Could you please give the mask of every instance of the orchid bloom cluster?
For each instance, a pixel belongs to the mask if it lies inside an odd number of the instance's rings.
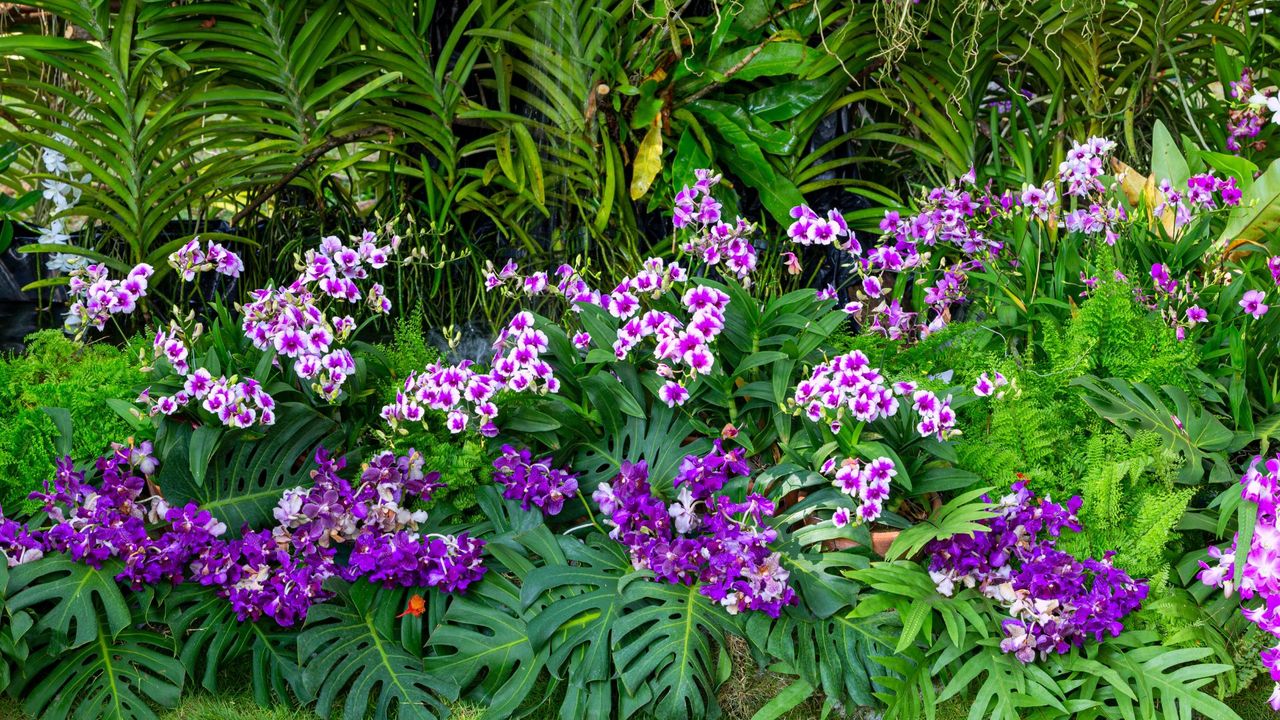
[[[804,246],[819,245],[829,245],[855,256],[861,255],[862,248],[854,233],[848,226],[841,212],[836,208],[829,209],[825,220],[805,204],[791,208],[790,214],[794,221],[787,230],[787,235],[793,243]]]
[[[599,292],[592,289],[578,271],[568,264],[561,264],[556,271],[554,284],[548,273],[539,271],[525,276],[520,276],[518,264],[509,259],[501,270],[494,272],[491,262],[484,273],[486,291],[493,291],[511,285],[528,296],[537,296],[546,293],[560,294],[571,304],[574,311],[578,310],[577,302],[604,306]],[[679,269],[673,263],[672,269]]]
[[[220,244],[210,240],[203,249],[196,237],[168,256],[168,262],[181,276],[184,281],[191,282],[198,273],[213,271],[229,277],[239,277],[245,267],[240,257]]]
[[[536,506],[543,514],[555,516],[562,511],[565,501],[578,493],[578,484],[576,476],[563,469],[555,468],[550,457],[544,458],[535,462],[528,447],[518,451],[510,445],[502,445],[501,456],[493,461],[493,480],[504,486],[504,498],[520,501],[522,509],[527,511]]]
[[[1234,207],[1240,204],[1243,194],[1238,187],[1234,177],[1224,179],[1215,177],[1211,172],[1191,176],[1186,183],[1187,187],[1185,191],[1174,187],[1168,179],[1162,179],[1158,186],[1162,200],[1153,208],[1154,215],[1160,217],[1169,211],[1173,212],[1173,226],[1175,230],[1184,226],[1194,218],[1196,211],[1209,211],[1224,207]]]
[[[420,527],[427,519],[427,512],[406,507],[414,497],[429,501],[434,491],[442,486],[438,473],[424,473],[422,456],[412,449],[402,457],[384,451],[364,466],[355,488],[338,474],[346,467],[343,459],[332,460],[322,448],[317,450],[313,486],[285,491],[273,513],[278,525],[270,531],[274,544],[291,551],[295,563],[310,573],[315,588],[327,577],[336,575],[349,582],[362,578],[390,587],[431,586],[447,592],[461,591],[485,574],[480,555],[484,542],[465,533],[455,536],[423,533]],[[352,548],[344,568],[335,561],[338,545]],[[306,606],[299,597],[299,617],[304,616]],[[257,585],[251,582],[244,590],[258,592]],[[250,602],[243,606],[251,611],[258,603]]]
[[[1135,286],[1135,294],[1139,302],[1144,303],[1153,310],[1159,310],[1169,324],[1174,327],[1178,340],[1186,340],[1187,330],[1209,321],[1208,311],[1199,305],[1199,293],[1192,285],[1191,279],[1176,280],[1167,266],[1161,263],[1154,263],[1149,271],[1154,287],[1154,298]],[[1261,318],[1270,310],[1266,290],[1253,288],[1243,292],[1237,304],[1245,314],[1257,319]],[[1280,255],[1268,259],[1267,266],[1275,285],[1280,288]],[[1214,274],[1200,279],[1204,286],[1225,281],[1230,276],[1219,268]],[[1117,271],[1116,280],[1125,280],[1124,276]]]
[[[1270,122],[1280,122],[1276,113],[1280,113],[1280,98],[1263,93],[1255,93],[1253,82],[1253,70],[1246,66],[1242,71],[1240,80],[1230,82],[1230,99],[1235,106],[1229,111],[1227,127],[1227,148],[1234,153],[1238,153],[1247,146],[1256,151],[1264,150],[1266,146],[1265,141],[1255,139],[1261,132],[1268,119],[1264,116],[1268,111],[1273,114]]]
[[[42,180],[43,198],[49,200],[55,215],[63,216],[79,203],[82,193],[79,186],[89,182],[92,176],[86,172],[79,180],[75,179],[65,154],[48,146],[41,149],[41,162],[46,173],[55,177]],[[39,239],[40,244],[67,245],[71,238],[66,219],[57,217],[50,220],[48,225],[40,228]],[[70,273],[83,268],[88,264],[88,259],[81,255],[60,252],[52,254],[46,262],[46,268],[52,272]],[[54,134],[53,139],[63,145],[69,146],[72,141],[64,135]],[[64,181],[63,177],[70,178],[71,182]]]
[[[213,378],[207,369],[199,368],[187,375],[182,389],[172,395],[156,397],[153,401],[146,390],[138,400],[149,404],[151,415],[173,415],[189,403],[198,402],[203,409],[216,416],[224,426],[242,429],[257,425],[268,426],[275,424],[275,399],[264,390],[259,382],[251,378],[239,379],[235,376]]]
[[[891,480],[898,474],[893,461],[887,457],[880,457],[864,463],[855,458],[847,458],[838,464],[834,459],[829,459],[823,466],[823,475],[834,475],[833,484],[858,504],[853,510],[843,507],[836,509],[831,520],[836,528],[872,522],[878,519],[883,511],[883,503],[889,497]]]
[[[1001,254],[1004,244],[987,234],[994,221],[1019,209],[1047,217],[1057,205],[1057,191],[1051,181],[1042,188],[1029,188],[1020,196],[1009,191],[998,197],[976,187],[976,172],[971,170],[960,178],[945,186],[929,189],[915,215],[904,216],[896,211],[887,211],[879,225],[886,241],[857,258],[863,276],[861,287],[863,297],[845,306],[845,312],[856,315],[869,314],[868,329],[892,339],[926,336],[941,329],[950,319],[952,307],[967,300],[967,272],[982,269]],[[897,273],[927,264],[928,250],[940,243],[953,246],[962,253],[963,259],[941,269],[941,276],[926,292],[927,314],[905,311],[897,300],[883,300],[888,293],[883,273]]]
[[[330,403],[338,398],[346,381],[357,369],[349,351],[341,347],[355,330],[355,319],[350,315],[330,315],[320,307],[325,298],[348,303],[364,302],[374,313],[390,313],[391,304],[380,284],[372,283],[364,293],[356,281],[367,279],[369,269],[382,269],[399,246],[399,237],[393,236],[389,245],[379,246],[375,233],[365,230],[355,247],[349,247],[333,236],[323,238],[318,248],[306,251],[301,276],[289,286],[256,290],[251,294],[252,300],[243,307],[242,329],[257,349],[274,352],[292,361],[297,377],[312,381],[312,388]]]
[[[1280,503],[1280,454],[1270,458],[1254,457],[1241,479],[1241,497],[1257,506],[1257,518],[1249,547],[1244,551],[1244,565],[1241,569],[1238,590],[1244,600],[1261,599],[1262,605],[1242,610],[1242,615],[1262,629],[1280,640],[1280,527],[1278,507]],[[1217,562],[1212,566],[1202,561],[1198,578],[1207,585],[1222,588],[1228,597],[1237,589],[1234,582],[1241,553],[1238,534],[1227,551],[1211,546],[1208,555]],[[1276,684],[1270,697],[1272,709],[1280,711],[1280,644],[1261,653],[1261,659]]]
[[[279,525],[254,532],[245,527],[240,538],[226,539],[227,526],[192,502],[178,508],[146,490],[157,466],[149,441],[136,446],[113,445],[112,453],[95,462],[100,481],[92,485],[67,457],[59,461],[55,479],[31,498],[43,501],[52,527],[41,532],[0,517],[0,551],[11,568],[56,551],[96,568],[115,558],[124,564],[116,579],[138,589],[166,581],[177,584],[187,580],[211,587],[230,603],[240,620],[270,618],[285,628],[303,621],[309,607],[330,597],[322,583],[331,576],[353,581],[363,578],[389,586],[432,586],[447,592],[462,591],[486,572],[479,558],[484,542],[467,536],[428,535],[419,530],[427,514],[405,507],[415,497],[427,499],[440,486],[438,473],[424,473],[422,456],[411,450],[405,457],[383,452],[364,468],[356,488],[338,475],[345,463],[331,460],[323,449],[317,450],[313,486],[285,491],[273,513]],[[351,548],[344,564],[338,564],[338,546]]]
[[[1058,180],[1065,188],[1064,192],[1067,196],[1083,198],[1105,192],[1106,188],[1100,178],[1107,172],[1106,161],[1115,147],[1114,142],[1102,137],[1092,137],[1083,143],[1073,143],[1073,147],[1067,152],[1066,157],[1059,165]]]
[[[255,379],[220,376],[216,378],[205,368],[191,369],[189,362],[189,344],[178,324],[172,320],[169,327],[158,329],[153,341],[153,357],[165,359],[171,368],[183,378],[182,388],[171,395],[152,397],[149,387],[136,400],[147,405],[152,416],[160,415],[169,416],[175,414],[191,403],[197,403],[206,411],[216,416],[223,425],[234,428],[248,428],[256,424],[267,426],[275,423],[275,401]]]
[[[722,180],[720,176],[707,169],[696,169],[695,173],[696,181],[692,187],[686,185],[676,194],[673,227],[678,230],[692,227],[694,235],[681,246],[685,253],[697,253],[708,266],[724,265],[726,269],[744,282],[749,282],[749,276],[757,265],[757,253],[749,237],[755,227],[740,217],[732,224],[722,221],[721,216],[722,205],[712,197],[711,188]]]
[[[760,611],[777,618],[783,606],[794,602],[795,592],[788,584],[789,573],[780,563],[780,555],[767,546],[776,539],[776,532],[764,522],[774,511],[774,504],[764,496],[752,493],[741,503],[717,492],[732,478],[750,472],[741,449],[725,452],[717,439],[713,450],[705,456],[686,456],[673,483],[678,490],[677,500],[669,505],[653,493],[646,462],[624,462],[618,475],[609,483],[600,483],[592,496],[601,509],[611,537],[628,548],[634,568],[653,572],[657,579],[676,584],[700,584],[699,592],[734,614],[745,611]]]
[[[421,371],[410,373],[392,403],[382,407],[381,417],[394,428],[403,422],[425,422],[427,409],[446,413],[448,429],[454,434],[464,431],[475,416],[480,434],[487,437],[497,436],[498,430],[495,419],[499,411],[494,399],[499,391],[542,393],[555,393],[560,386],[551,366],[541,355],[548,350],[548,337],[535,327],[533,314],[521,311],[514,316],[495,341],[495,352],[490,372],[484,373],[474,370],[470,361],[449,365],[439,362],[433,363]]]
[[[1064,215],[1063,221],[1068,231],[1079,232],[1087,236],[1100,236],[1107,245],[1114,245],[1119,237],[1115,229],[1118,222],[1128,219],[1124,209],[1114,198],[1108,198],[1108,193],[1115,185],[1107,186],[1101,179],[1107,171],[1110,156],[1115,147],[1114,142],[1102,137],[1090,137],[1084,143],[1076,142],[1067,153],[1066,158],[1059,166],[1058,181],[1064,188],[1065,198],[1074,198],[1077,207]],[[1037,213],[1038,218],[1047,219],[1052,213]]]
[[[658,364],[656,371],[666,380],[658,395],[670,408],[684,403],[689,396],[686,382],[714,370],[714,343],[724,327],[728,294],[701,284],[686,288],[679,301],[690,314],[687,320],[665,310],[645,309],[645,301],[656,301],[690,279],[685,269],[677,263],[650,257],[636,275],[623,279],[611,293],[595,291],[572,266],[562,265],[556,272],[556,282],[540,271],[522,277],[515,262],[507,262],[501,270],[486,272],[486,288],[505,288],[531,296],[558,293],[580,311],[582,305],[596,305],[623,323],[611,348],[618,359],[625,361],[646,338],[655,341],[652,355]],[[395,401],[382,409],[383,418],[393,425],[424,420],[426,408],[446,412],[451,432],[462,432],[473,416],[480,420],[480,433],[491,437],[497,434],[496,407],[491,400],[496,391],[556,393],[560,385],[549,363],[541,356],[549,349],[547,336],[535,327],[532,313],[518,312],[495,340],[495,354],[488,373],[480,373],[465,362],[457,365],[432,364],[422,372],[411,374]],[[573,335],[572,344],[580,350],[589,347],[593,338],[584,331]]]
[[[135,445],[113,444],[111,453],[96,460],[95,469],[101,478],[97,485],[87,482],[84,471],[77,471],[69,458],[59,459],[54,479],[46,485],[45,491],[31,493],[32,500],[41,500],[52,526],[42,531],[21,528],[11,521],[0,521],[11,530],[17,529],[16,541],[5,542],[5,533],[0,530],[0,551],[7,555],[10,567],[33,561],[52,551],[64,553],[74,560],[100,569],[110,559],[120,559],[124,566],[115,578],[138,589],[166,577],[180,583],[195,552],[227,531],[225,526],[193,503],[174,508],[157,496],[143,497],[150,477],[158,470],[150,441]],[[149,529],[161,528],[153,538]]]
[[[647,337],[652,337],[656,344],[652,355],[659,362],[657,373],[668,380],[659,391],[660,398],[670,407],[681,405],[690,397],[684,379],[708,374],[712,371],[715,360],[713,344],[723,329],[725,322],[724,312],[729,302],[729,296],[720,290],[706,286],[694,285],[683,294],[681,302],[691,314],[687,324],[683,323],[673,314],[658,310],[650,310],[642,316],[631,317],[619,331],[614,349],[618,359],[626,359],[633,347]]]
[[[368,268],[384,268],[400,242],[395,236],[388,246],[378,246],[375,233],[364,231],[356,248],[346,246],[334,236],[323,238],[318,249],[307,250],[302,275],[287,287],[256,289],[242,308],[241,329],[257,350],[276,353],[275,362],[290,361],[297,377],[311,381],[312,389],[329,403],[338,400],[344,384],[358,369],[350,351],[342,346],[355,330],[355,319],[351,315],[331,316],[320,306],[326,298],[352,303],[364,300],[375,312],[388,313],[391,306],[380,284],[374,284],[364,294],[355,281],[368,278]],[[158,330],[154,344],[157,357],[163,355],[183,380],[183,389],[170,396],[151,397],[149,390],[138,400],[148,403],[151,414],[172,415],[195,400],[227,426],[239,428],[274,423],[274,402],[256,380],[222,376],[215,379],[205,368],[192,369],[188,361],[189,343],[181,328],[172,322],[169,328]],[[169,263],[189,281],[199,272],[213,271],[236,278],[244,268],[241,258],[214,242],[202,249],[195,239],[171,255]]]
[[[860,422],[868,423],[896,415],[899,408],[899,396],[909,397],[920,419],[916,429],[922,437],[935,437],[942,441],[953,434],[957,416],[950,406],[951,397],[941,398],[931,391],[919,389],[914,382],[899,382],[890,384],[878,368],[871,367],[868,359],[860,350],[836,357],[814,367],[809,377],[798,384],[792,402],[813,422],[827,422],[833,432],[839,432],[848,415]]]
[[[138,301],[147,295],[148,281],[154,271],[150,265],[140,264],[131,269],[123,279],[114,280],[109,277],[109,270],[105,265],[96,263],[72,269],[68,284],[69,294],[73,300],[65,319],[65,328],[69,331],[83,330],[91,327],[101,331],[112,315],[132,313],[137,307]]]
[[[1004,636],[1000,648],[1025,663],[1068,652],[1090,640],[1100,641],[1123,631],[1122,618],[1139,607],[1149,591],[1147,584],[1114,567],[1109,553],[1102,559],[1079,559],[1056,548],[1056,538],[1065,530],[1081,530],[1076,514],[1083,501],[1075,496],[1064,506],[1037,497],[1020,481],[995,504],[995,515],[981,522],[988,528],[970,535],[960,534],[930,543],[924,551],[931,557],[929,571],[941,595],[952,596],[958,587],[974,588],[1006,609],[1010,616],[1002,622]]]

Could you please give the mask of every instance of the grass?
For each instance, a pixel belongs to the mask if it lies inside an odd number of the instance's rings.
[[[235,694],[215,696],[206,694],[195,694],[184,698],[177,708],[160,713],[160,720],[320,720],[319,716],[309,710],[278,704],[265,708],[258,706],[250,694]],[[466,703],[457,703],[450,706],[452,720],[479,720],[483,714],[483,708]],[[0,720],[28,720],[28,716],[22,712],[18,703],[8,697],[0,696]]]
[[[248,694],[234,693],[220,696],[197,694],[185,697],[178,708],[160,713],[160,720],[321,720],[318,716],[309,710],[278,704],[268,708],[260,708]],[[1276,716],[1267,703],[1272,685],[1261,679],[1245,692],[1226,701],[1244,720],[1273,720]],[[968,707],[963,701],[954,700],[938,707],[937,720],[966,720]],[[483,715],[483,708],[467,703],[457,703],[450,706],[452,720],[479,720]],[[6,696],[0,696],[0,720],[30,720],[15,701]],[[811,720],[819,717],[819,706],[806,703],[784,716],[789,720]],[[767,702],[768,698],[763,692],[741,707],[724,709],[738,711],[727,716],[734,717],[751,709],[751,705]]]

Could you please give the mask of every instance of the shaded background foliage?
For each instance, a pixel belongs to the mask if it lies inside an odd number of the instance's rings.
[[[43,0],[5,13],[2,135],[25,145],[25,154],[2,177],[14,192],[39,182],[35,150],[51,143],[87,171],[77,245],[123,263],[161,260],[192,234],[240,239],[258,256],[245,286],[288,274],[302,238],[391,222],[421,259],[391,283],[399,300],[441,293],[449,303],[423,308],[435,326],[499,314],[494,302],[462,281],[487,259],[542,266],[579,257],[607,277],[621,261],[671,249],[670,233],[658,209],[695,166],[714,166],[729,177],[730,205],[777,225],[795,203],[844,207],[857,226],[873,228],[879,211],[857,209],[899,204],[915,185],[976,168],[1005,180],[1040,182],[1062,156],[1066,140],[1099,133],[1122,139],[1130,157],[1146,157],[1156,120],[1205,147],[1222,147],[1222,88],[1246,64],[1267,68],[1275,56],[1278,19],[1259,2],[1002,2],[992,3],[619,1],[247,0],[172,2]],[[67,148],[49,138],[57,131],[72,139]]]

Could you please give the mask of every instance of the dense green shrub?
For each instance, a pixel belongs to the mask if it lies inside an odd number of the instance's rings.
[[[86,461],[100,454],[114,441],[121,441],[130,434],[130,426],[103,402],[110,398],[133,398],[142,379],[136,356],[136,340],[124,349],[105,343],[84,346],[73,342],[57,330],[37,332],[27,339],[27,352],[0,361],[0,505],[15,510],[25,505],[27,494],[40,487],[52,474],[56,456],[55,445],[59,432],[52,418],[42,408],[63,408],[69,411],[74,431],[73,459]]]

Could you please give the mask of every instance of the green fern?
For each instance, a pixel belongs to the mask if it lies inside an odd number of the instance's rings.
[[[1179,342],[1173,330],[1155,314],[1136,302],[1130,284],[1109,280],[1098,285],[1065,328],[1050,327],[1044,338],[1044,348],[1056,372],[1071,377],[1090,374],[1158,385],[1171,385],[1190,390],[1194,385],[1188,373],[1198,362],[1197,344]]]
[[[69,412],[74,430],[72,457],[78,462],[86,462],[129,435],[131,428],[123,418],[102,406],[105,398],[133,398],[143,377],[137,368],[135,344],[119,349],[107,344],[84,346],[71,341],[58,331],[48,329],[27,337],[27,353],[0,361],[0,505],[12,512],[31,507],[25,498],[52,476],[57,455],[55,443],[59,435],[54,423],[41,407],[62,407]]]

